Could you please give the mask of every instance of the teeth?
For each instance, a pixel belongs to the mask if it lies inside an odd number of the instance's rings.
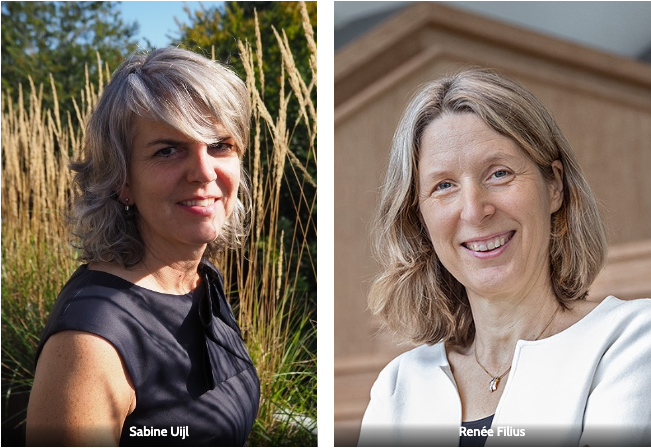
[[[487,251],[493,250],[503,245],[509,240],[506,236],[501,238],[497,238],[485,244],[473,243],[467,243],[465,246],[474,251],[486,252]]]
[[[180,204],[186,206],[198,206],[205,207],[211,205],[215,202],[215,198],[209,198],[211,199],[195,200],[185,201],[181,201]]]

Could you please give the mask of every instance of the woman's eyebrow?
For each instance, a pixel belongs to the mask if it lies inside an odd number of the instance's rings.
[[[473,160],[473,165],[483,166],[498,163],[509,162],[514,159],[514,155],[504,152],[500,152]],[[433,178],[445,177],[451,174],[454,170],[454,168],[439,168],[437,165],[428,170],[427,168],[421,169],[424,177],[428,179]]]
[[[480,160],[482,162],[488,164],[488,163],[492,163],[512,160],[514,157],[513,155],[506,152],[499,152],[497,153],[489,156],[485,158]]]
[[[186,141],[179,140],[168,138],[163,138],[159,139],[156,139],[149,142],[145,145],[148,147],[156,146],[160,145],[173,146],[181,146],[186,145],[189,143]]]

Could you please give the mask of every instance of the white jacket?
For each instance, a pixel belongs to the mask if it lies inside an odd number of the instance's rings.
[[[517,342],[510,372],[491,427],[493,434],[487,438],[486,446],[651,446],[651,298],[625,301],[609,296],[585,317],[564,331],[543,340]],[[397,357],[382,370],[371,391],[371,400],[364,416],[359,442],[359,446],[458,446],[461,422],[461,402],[442,342],[432,346],[421,346]]]

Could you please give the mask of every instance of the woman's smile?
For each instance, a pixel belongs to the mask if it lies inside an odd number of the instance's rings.
[[[179,202],[180,205],[192,207],[200,207],[205,208],[211,206],[215,203],[215,198],[206,198],[204,199],[197,199],[187,200]]]
[[[204,198],[197,198],[185,200],[181,201],[177,203],[183,211],[199,216],[210,217],[214,215],[216,211],[216,205],[220,198],[210,197]]]
[[[501,233],[484,238],[479,238],[467,241],[461,244],[464,249],[473,256],[482,259],[488,259],[497,257],[504,253],[515,233],[515,231],[508,231],[510,232]]]

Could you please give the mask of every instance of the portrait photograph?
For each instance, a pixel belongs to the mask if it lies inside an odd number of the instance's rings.
[[[14,2],[2,2],[2,446],[317,446],[317,3],[313,2]]]
[[[651,34],[643,18],[651,14],[649,2],[335,2],[334,115],[335,180],[334,327],[334,446],[647,446],[651,438],[651,222],[651,133]]]

